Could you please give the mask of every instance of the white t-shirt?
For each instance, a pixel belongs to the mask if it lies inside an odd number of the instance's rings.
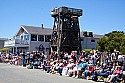
[[[123,59],[124,59],[122,55],[118,55],[118,61],[123,61]]]
[[[117,54],[113,53],[111,55],[111,60],[112,60],[116,59],[116,55]]]

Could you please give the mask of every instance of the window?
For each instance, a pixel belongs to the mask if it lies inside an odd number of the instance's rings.
[[[38,35],[38,41],[44,41],[44,35]]]
[[[31,41],[37,41],[37,35],[33,34],[31,34]]]
[[[24,36],[24,40],[29,40],[29,35],[27,34],[25,35]]]
[[[28,45],[29,43],[29,36],[30,35],[26,34],[24,36],[23,44],[24,44]]]
[[[95,40],[91,40],[91,42],[95,42]]]
[[[45,42],[50,42],[51,40],[51,35],[45,35]]]

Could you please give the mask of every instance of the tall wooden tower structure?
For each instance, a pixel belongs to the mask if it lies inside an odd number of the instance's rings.
[[[72,51],[80,51],[81,49],[80,34],[79,22],[78,17],[82,16],[82,9],[78,9],[65,7],[61,7],[59,8],[55,8],[51,11],[51,15],[54,19],[54,23],[52,36],[51,43],[51,50],[53,51],[57,51],[58,53],[64,51],[64,52],[68,52],[70,53]]]

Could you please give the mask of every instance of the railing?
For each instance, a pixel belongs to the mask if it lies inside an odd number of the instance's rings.
[[[67,7],[62,7],[58,8],[54,8],[51,12],[51,16],[54,16],[60,14],[58,13],[68,14],[72,14],[74,17],[74,15],[77,16],[82,16],[82,9],[71,8]]]
[[[25,40],[17,39],[11,39],[13,40],[9,40],[5,41],[4,46],[13,46],[17,44],[22,45],[29,45],[29,40]]]
[[[15,44],[18,44],[29,45],[29,40],[27,40],[15,39]]]
[[[15,44],[15,40],[6,40],[5,43],[5,45],[11,45]]]

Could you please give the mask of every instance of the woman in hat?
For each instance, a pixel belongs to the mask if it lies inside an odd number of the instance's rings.
[[[94,72],[94,68],[91,62],[89,65],[88,63],[88,70],[85,70],[84,74],[85,78],[89,76],[90,77]]]

